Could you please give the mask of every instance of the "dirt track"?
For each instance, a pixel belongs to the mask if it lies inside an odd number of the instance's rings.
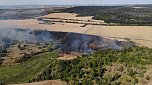
[[[45,81],[39,82],[29,83],[17,84],[11,84],[14,85],[67,85],[67,83],[63,81],[57,80],[47,80],[49,81]]]

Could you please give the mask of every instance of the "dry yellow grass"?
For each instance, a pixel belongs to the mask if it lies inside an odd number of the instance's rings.
[[[80,54],[76,52],[71,52],[70,54],[62,53],[60,53],[58,58],[56,59],[61,60],[71,60],[77,58]]]
[[[46,29],[50,31],[55,31],[70,32],[75,32],[80,33],[88,28],[90,26],[83,27],[79,27],[83,25],[83,24],[68,23],[61,23],[59,22],[51,25],[43,24],[39,24],[39,22],[35,19],[27,19],[25,20],[6,20],[0,21],[0,28],[18,28],[29,29],[27,28],[34,29],[42,29],[42,30]]]
[[[105,24],[103,20],[93,20],[92,17],[94,16],[89,16],[77,17],[78,14],[74,13],[53,13],[49,14],[41,17],[46,18],[55,18],[68,19],[80,20],[84,21],[88,21],[89,20],[93,22],[91,23],[100,23]]]
[[[76,17],[78,14],[74,13],[53,13],[49,14],[41,17],[46,17],[49,18],[47,17],[52,18],[61,18],[68,19]]]
[[[71,55],[65,55],[63,56],[58,58],[58,60],[72,60],[76,58],[77,58],[77,56]]]
[[[148,26],[95,26],[94,28],[90,29],[84,33],[89,34],[91,34],[100,36],[104,36],[109,38],[113,38],[117,39],[122,38],[126,38],[126,37],[130,39],[135,42],[141,46],[144,46],[152,48],[152,27]]]

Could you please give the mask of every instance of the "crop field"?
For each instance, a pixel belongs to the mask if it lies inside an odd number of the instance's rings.
[[[103,36],[108,38],[117,39],[129,38],[130,40],[135,42],[137,45],[142,46],[148,47],[152,48],[152,33],[152,27],[150,26],[103,26],[97,25],[99,26],[93,25],[86,25],[85,27],[81,27],[85,24],[69,23],[54,22],[56,23],[54,24],[39,24],[39,22],[35,19],[27,19],[23,20],[5,20],[1,21],[0,26],[0,28],[22,28],[26,29],[30,28],[35,29],[39,29],[52,31],[69,32],[82,33],[94,35]],[[69,13],[63,13],[63,16],[62,13],[54,13],[46,16],[49,17],[51,15],[51,18],[64,18],[72,19],[74,18],[82,20],[91,19],[88,16],[83,18],[78,17],[74,16],[77,14]],[[97,23],[99,21],[98,19]]]
[[[152,48],[152,27],[150,26],[95,26],[94,28],[90,29],[84,33],[95,35],[102,36],[109,38],[116,39],[123,39],[127,38],[131,40],[132,41],[134,41],[137,45],[142,46],[143,46],[147,47]]]

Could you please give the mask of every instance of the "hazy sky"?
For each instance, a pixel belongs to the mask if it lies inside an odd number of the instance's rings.
[[[97,5],[102,4],[100,5],[105,4],[152,4],[152,0],[0,0],[0,5],[51,5],[55,4],[64,5],[81,4],[81,5],[84,4],[99,4]]]

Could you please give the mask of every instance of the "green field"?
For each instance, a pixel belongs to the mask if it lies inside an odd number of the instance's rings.
[[[13,83],[21,83],[26,82],[42,72],[44,71],[42,70],[46,70],[45,69],[49,64],[51,62],[55,59],[56,59],[58,55],[58,51],[56,49],[55,51],[43,53],[39,55],[35,56],[34,56],[30,59],[20,64],[12,66],[4,67],[0,67],[0,82]]]

